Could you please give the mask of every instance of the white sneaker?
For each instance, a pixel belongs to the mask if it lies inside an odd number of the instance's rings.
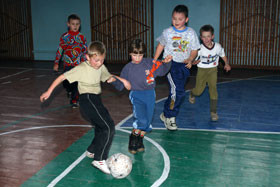
[[[176,124],[175,117],[167,118],[164,116],[164,113],[161,113],[160,118],[164,123],[166,128],[167,128],[167,129],[172,131],[177,130],[177,126]]]
[[[92,153],[88,151],[86,151],[86,156],[89,158],[94,158],[94,153]]]
[[[165,124],[166,116],[165,118],[164,113],[162,113],[160,114],[160,118]]]
[[[103,172],[107,174],[111,174],[111,173],[109,169],[105,160],[100,161],[96,161],[96,160],[92,162],[92,165],[97,168]]]

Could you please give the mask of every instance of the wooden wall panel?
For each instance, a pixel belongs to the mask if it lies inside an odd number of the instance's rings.
[[[91,27],[92,35],[92,40],[98,40],[104,42],[107,48],[107,54],[106,61],[109,63],[126,63],[129,57],[128,52],[128,46],[132,39],[140,38],[144,41],[147,46],[147,56],[151,57],[153,54],[153,9],[153,0],[90,0]]]
[[[280,0],[221,0],[220,29],[220,42],[224,47],[229,60],[233,67],[255,68],[264,69],[280,69],[280,17],[279,13],[280,9]]]
[[[33,59],[33,52],[32,54],[33,48],[32,32],[31,19],[31,9],[30,0],[0,0],[0,21],[1,25],[0,30],[1,33],[0,38],[0,58],[19,59]]]

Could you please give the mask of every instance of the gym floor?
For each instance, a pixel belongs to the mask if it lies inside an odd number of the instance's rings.
[[[132,110],[127,91],[118,92],[109,84],[103,84],[102,99],[117,126],[117,132],[109,155],[120,152],[129,156],[133,162],[133,168],[131,174],[124,179],[115,179],[111,176],[102,173],[91,165],[91,159],[85,157],[84,153],[93,136],[94,131],[86,121],[80,115],[79,108],[72,109],[62,85],[58,87],[52,97],[43,104],[39,102],[39,97],[57,76],[52,70],[52,63],[46,62],[1,61],[0,70],[0,91],[1,95],[0,122],[0,183],[2,187],[21,186],[35,187],[46,186],[167,186],[254,186],[280,186],[279,178],[280,160],[280,73],[276,71],[234,69],[229,73],[225,73],[220,69],[218,75],[218,85],[219,101],[218,106],[219,122],[210,122],[209,105],[209,96],[207,90],[199,97],[193,105],[189,104],[187,99],[189,90],[194,87],[196,70],[194,66],[191,71],[191,75],[186,86],[186,98],[176,119],[179,130],[173,132],[166,130],[159,118],[165,100],[168,95],[168,84],[165,77],[157,79],[157,85],[156,90],[157,100],[153,123],[154,130],[147,135],[144,141],[146,148],[145,152],[132,155],[127,151],[128,139],[131,128],[132,116]],[[108,68],[111,73],[119,75],[122,65],[109,65]]]

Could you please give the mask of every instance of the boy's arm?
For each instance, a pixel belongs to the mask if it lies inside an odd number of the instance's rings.
[[[43,93],[40,97],[40,101],[42,102],[47,99],[48,99],[51,94],[57,85],[58,86],[63,80],[64,82],[65,78],[64,74],[61,75],[55,79],[46,92]]]
[[[226,72],[230,71],[231,70],[231,66],[229,65],[228,60],[226,56],[222,57],[221,57],[225,63],[224,70],[225,68]]]
[[[162,52],[164,48],[164,46],[159,43],[157,46],[155,54],[153,59],[156,60],[158,59]]]
[[[192,50],[188,59],[184,60],[184,64],[185,63],[187,68],[190,69],[192,67],[192,63],[196,57],[198,53],[198,50]]]
[[[121,83],[122,81],[122,83],[127,90],[131,90],[131,86],[130,82],[125,79],[115,75],[113,75],[113,79],[114,78],[120,81]]]
[[[155,77],[159,76],[163,76],[170,70],[171,64],[172,63],[170,63],[173,57],[170,55],[169,55],[159,63],[161,63],[161,66],[158,67],[157,71],[155,71]]]
[[[83,53],[81,59],[82,62],[87,60],[85,54],[86,56],[88,46],[87,45],[87,41],[85,36],[83,34],[83,41],[82,39],[83,43],[84,48],[83,46],[82,53]]]
[[[128,79],[128,73],[129,69],[128,66],[125,66],[122,70],[120,76],[117,76],[113,75],[111,80],[106,82],[113,84],[112,85],[116,88],[116,89],[120,91],[123,90],[124,87],[129,90],[131,89],[131,85],[129,81],[127,81]]]
[[[59,46],[57,50],[55,59],[53,69],[54,71],[58,71],[59,63],[59,61],[61,57],[63,52],[63,48],[65,45],[65,43],[63,39],[63,36],[61,36]]]

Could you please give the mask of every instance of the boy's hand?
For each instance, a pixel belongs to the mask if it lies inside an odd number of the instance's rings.
[[[59,65],[58,64],[54,64],[53,69],[54,71],[58,71]]]
[[[226,71],[227,72],[231,70],[231,66],[229,64],[225,64],[224,68]]]
[[[173,56],[169,55],[167,56],[166,57],[166,58],[161,61],[164,63],[169,63],[173,58]]]
[[[43,102],[49,98],[50,94],[48,91],[44,92],[40,97],[40,101]]]
[[[124,86],[127,90],[131,90],[131,86],[130,82],[125,79],[123,79],[123,82]]]
[[[185,68],[186,66],[189,70],[192,66],[192,60],[188,59],[184,60],[185,65],[186,63]]]
[[[107,83],[111,83],[117,80],[116,79],[114,76],[111,76],[107,81]]]
[[[200,63],[200,60],[194,60],[196,61],[192,62],[192,65],[196,65],[196,64]]]

